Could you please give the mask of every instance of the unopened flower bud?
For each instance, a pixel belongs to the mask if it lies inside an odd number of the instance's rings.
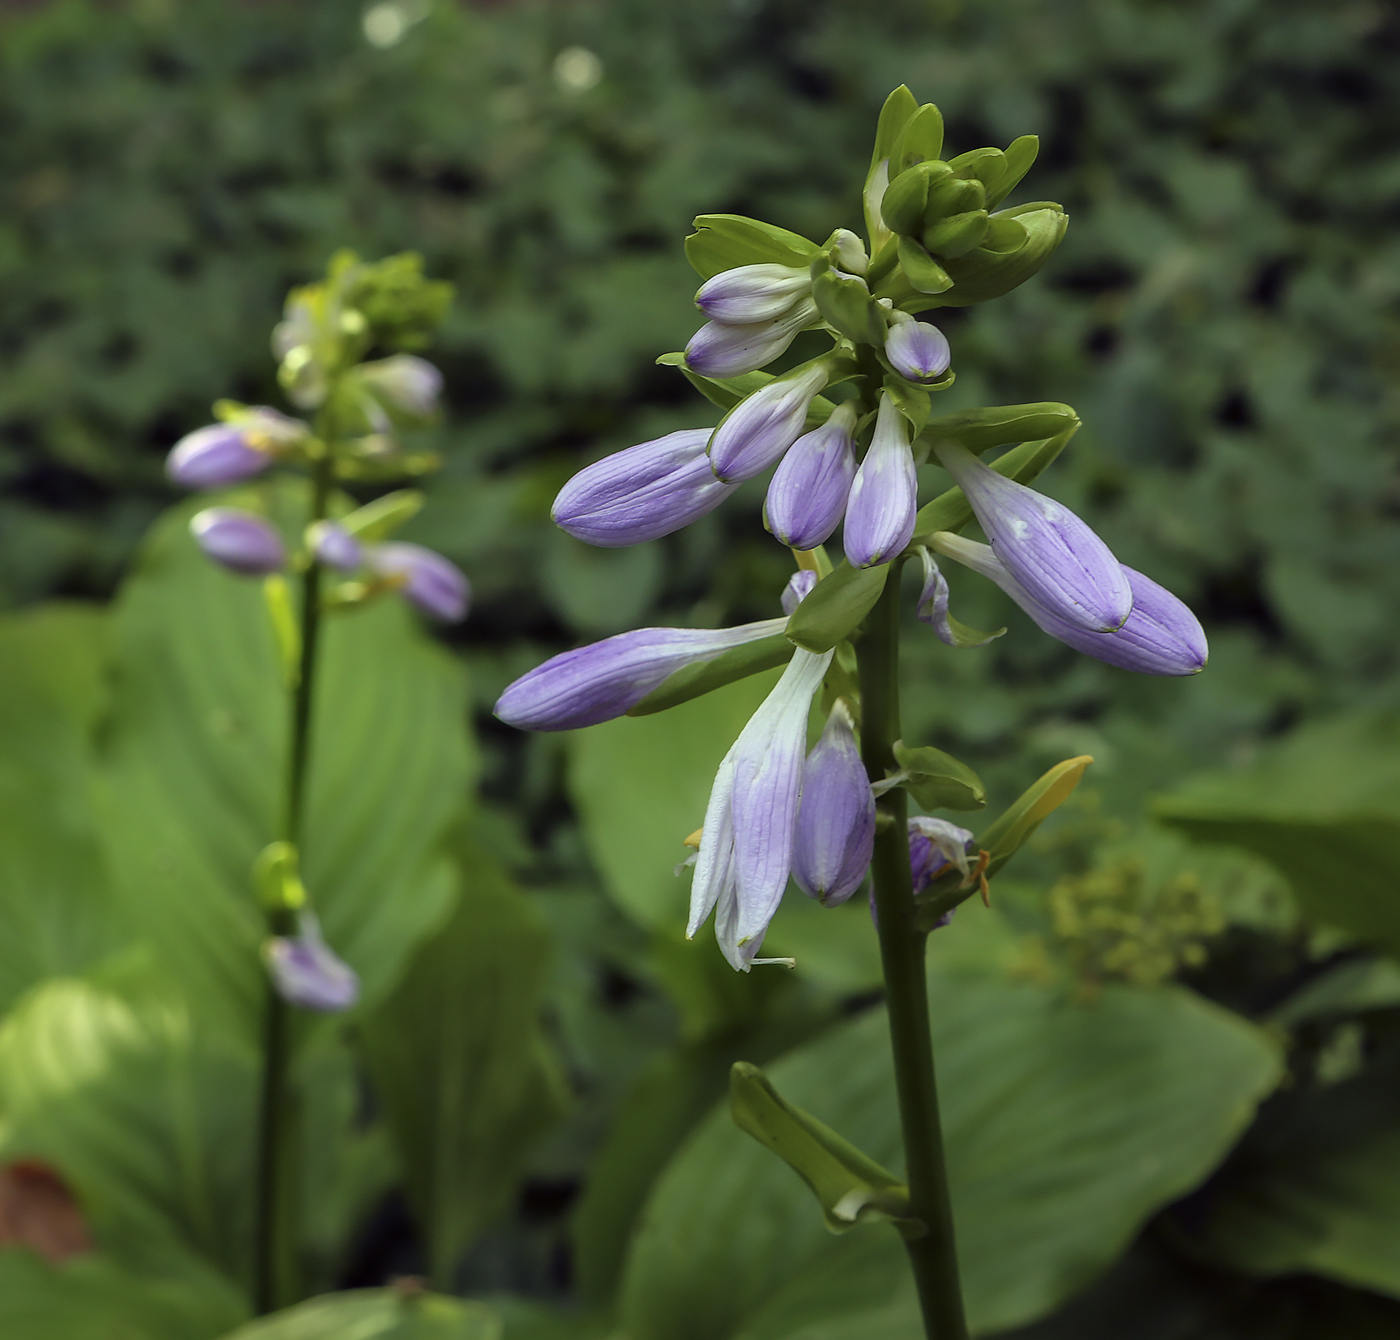
[[[940,378],[947,370],[951,361],[949,341],[939,329],[928,323],[906,318],[890,328],[884,347],[887,359],[896,372],[909,381],[921,384],[930,384]]]
[[[342,572],[352,572],[358,570],[365,561],[364,546],[342,526],[335,522],[322,521],[314,524],[308,531],[308,544],[315,561]]]
[[[251,445],[244,430],[232,424],[213,424],[189,433],[177,443],[167,458],[166,471],[172,482],[189,489],[214,489],[234,484],[259,473],[270,465],[271,457],[268,452]]]
[[[873,853],[876,818],[874,797],[855,740],[850,714],[844,702],[837,700],[819,740],[806,759],[791,870],[796,881],[807,893],[829,907],[846,901],[863,881]]]
[[[435,409],[443,384],[442,374],[435,366],[423,359],[409,354],[397,354],[388,358],[363,364],[359,369],[359,377],[377,397],[391,407],[418,418],[427,418]]]
[[[812,400],[826,385],[830,373],[819,363],[802,371],[774,380],[751,394],[733,409],[715,430],[709,445],[709,458],[714,475],[728,483],[735,483],[754,477],[780,458],[802,433]]]
[[[360,987],[357,974],[326,945],[315,916],[304,910],[299,917],[298,934],[294,937],[273,937],[264,946],[264,957],[276,991],[288,1003],[314,1011],[332,1013],[347,1010],[358,1001]]]
[[[738,487],[716,479],[706,452],[712,429],[682,430],[611,455],[585,468],[562,488],[552,507],[553,520],[568,534],[599,547],[620,547],[654,539],[679,529],[714,509]]]
[[[202,551],[220,565],[242,575],[263,576],[279,571],[286,565],[286,550],[280,535],[266,518],[255,513],[238,508],[216,507],[198,512],[190,521],[190,530]]]
[[[858,235],[847,229],[839,229],[834,235],[836,258],[840,268],[851,274],[864,276],[869,268],[869,257]]]
[[[1121,627],[1133,608],[1133,593],[1124,571],[1104,542],[1077,516],[1057,502],[987,467],[967,448],[952,442],[939,442],[934,448],[939,460],[959,484],[1000,561],[1032,598],[1066,623],[1093,632],[1109,632]]]
[[[723,378],[738,376],[761,368],[785,352],[797,334],[820,320],[815,303],[808,299],[800,299],[785,314],[767,321],[739,324],[709,321],[692,337],[685,351],[686,366],[704,377]]]
[[[781,596],[781,605],[785,613],[790,616],[794,613],[799,604],[807,597],[816,586],[818,579],[817,573],[808,569],[799,569],[790,578]]]
[[[843,540],[847,557],[853,567],[870,567],[890,561],[905,548],[913,534],[917,509],[917,473],[910,443],[908,423],[888,393],[882,393],[875,431],[869,449],[857,472],[849,496]]]
[[[494,707],[495,715],[507,724],[526,730],[559,730],[580,728],[622,716],[678,669],[710,660],[730,649],[782,632],[787,619],[774,619],[718,630],[658,628],[635,629],[555,656],[509,685]]]
[[[403,597],[432,617],[445,622],[456,622],[465,617],[469,607],[471,591],[468,580],[458,567],[445,557],[420,545],[403,542],[394,542],[369,547],[366,552],[369,567],[380,576],[396,580]]]
[[[769,530],[786,545],[798,550],[809,550],[826,541],[844,514],[856,469],[852,435],[857,421],[855,408],[848,404],[839,406],[824,425],[798,438],[781,460],[770,483],[765,504],[765,522]]]
[[[696,294],[696,305],[713,321],[731,325],[740,325],[768,321],[783,315],[810,289],[810,276],[807,267],[789,267],[777,264],[751,264],[725,271],[709,279]]]

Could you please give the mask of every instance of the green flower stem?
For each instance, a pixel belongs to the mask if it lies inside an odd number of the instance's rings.
[[[967,1340],[963,1307],[937,1095],[925,973],[926,932],[920,931],[915,917],[908,841],[906,792],[897,786],[877,800],[879,819],[871,870],[912,1218],[923,1227],[904,1233],[929,1340]],[[862,717],[861,730],[863,760],[872,781],[880,781],[895,767],[893,745],[900,737],[898,683],[900,561],[896,561],[857,648]]]
[[[287,1080],[292,1019],[287,1005],[268,979],[265,1001],[254,1232],[254,1304],[257,1315],[264,1315],[293,1300],[278,1268],[284,1257],[283,1241],[289,1217],[281,1195],[286,1179],[286,1150],[294,1127],[292,1098]],[[291,687],[290,732],[281,838],[300,849],[321,615],[321,565],[312,560],[303,575],[299,665],[295,684]],[[309,524],[326,517],[332,481],[332,459],[328,448],[313,467]],[[295,932],[295,910],[280,906],[267,912],[267,932],[273,937]]]

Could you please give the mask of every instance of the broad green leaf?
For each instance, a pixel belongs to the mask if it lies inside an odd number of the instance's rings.
[[[501,1340],[502,1326],[499,1316],[488,1305],[405,1288],[357,1290],[323,1296],[258,1320],[229,1333],[223,1340]]]
[[[1198,840],[1240,846],[1273,863],[1288,880],[1305,915],[1400,954],[1400,717],[1393,713],[1363,713],[1305,728],[1262,754],[1258,762],[1246,769],[1203,776],[1153,803],[1156,816]]]
[[[164,1256],[136,1265],[125,1265],[102,1253],[81,1254],[60,1266],[50,1266],[24,1248],[0,1249],[0,1334],[15,1340],[213,1340],[247,1317],[247,1305],[228,1281],[186,1254]]]
[[[79,971],[128,937],[115,916],[110,888],[96,842],[90,794],[90,737],[105,700],[106,613],[97,607],[55,603],[0,620],[0,924],[0,1013],[40,978]]]
[[[778,678],[773,670],[737,682],[661,714],[638,718],[626,717],[572,733],[569,739],[568,787],[581,821],[585,843],[612,899],[644,927],[684,919],[689,880],[675,877],[674,866],[688,854],[681,843],[702,823],[714,773],[725,753]]]
[[[451,919],[416,951],[396,989],[362,1020],[362,1039],[375,1089],[407,1179],[410,1202],[428,1244],[433,1278],[448,1287],[463,1252],[509,1201],[523,1163],[541,1134],[556,1120],[564,1100],[562,1081],[538,1022],[550,961],[549,934],[524,895],[482,850],[466,845],[461,852],[462,894]]]
[[[801,236],[771,224],[736,215],[714,214],[697,216],[694,221],[696,232],[687,237],[685,247],[687,259],[703,280],[732,268],[756,263],[774,263],[792,267],[805,266],[820,250],[817,246]]]
[[[187,535],[188,503],[159,521],[117,603],[113,641],[115,686],[97,767],[101,839],[122,906],[190,987],[192,1003],[251,1036],[262,998],[263,982],[257,949],[264,932],[252,893],[251,868],[257,853],[277,834],[285,764],[287,711],[274,643],[259,587],[208,564]],[[440,849],[447,827],[466,802],[471,770],[462,670],[430,642],[403,601],[390,600],[328,619],[319,668],[301,871],[331,945],[357,970],[369,1001],[392,983],[413,945],[447,909],[452,889],[452,867]],[[297,513],[299,490],[261,494]]]
[[[845,560],[820,581],[798,606],[789,622],[786,636],[797,645],[816,652],[829,651],[855,631],[879,599],[890,571],[890,564],[867,568],[855,568]]]
[[[768,638],[729,650],[709,661],[684,667],[674,673],[630,710],[628,715],[638,717],[660,712],[756,673],[786,665],[792,658],[793,646],[784,633],[777,633]]]
[[[1049,1310],[1117,1256],[1147,1215],[1196,1184],[1221,1158],[1280,1073],[1274,1046],[1262,1032],[1186,991],[1109,986],[1092,1002],[1074,1001],[1046,987],[982,975],[934,971],[931,1004],[964,1279],[974,1330],[985,1331],[1021,1324]],[[712,1340],[879,1334],[894,1340],[913,1340],[922,1334],[898,1238],[878,1228],[832,1240],[799,1180],[765,1150],[746,1141],[722,1111],[712,1114],[663,1175],[635,1238],[622,1294],[622,1328],[631,1340]],[[897,1174],[901,1149],[883,1013],[874,1010],[771,1066],[773,1081],[789,1101],[798,1104]],[[844,1305],[853,1318],[877,1303],[884,1308],[879,1330],[831,1329]],[[822,1291],[826,1313],[805,1312],[800,1300],[808,1288]]]
[[[959,811],[974,811],[986,806],[986,791],[980,779],[972,769],[947,753],[932,747],[908,747],[901,740],[894,745],[895,760],[908,777],[902,784],[924,810],[944,808]]]
[[[1316,1019],[1400,1006],[1400,964],[1389,958],[1346,959],[1290,996],[1269,1015],[1270,1021],[1288,1027]]]

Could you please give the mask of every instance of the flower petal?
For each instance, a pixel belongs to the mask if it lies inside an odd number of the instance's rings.
[[[824,425],[798,438],[780,462],[769,485],[765,507],[765,525],[781,542],[801,551],[813,549],[829,537],[844,515],[856,470],[853,440],[857,412],[850,404],[839,406]]]
[[[910,444],[908,424],[887,393],[882,393],[876,427],[869,449],[856,474],[847,506],[843,540],[846,554],[853,567],[869,567],[890,561],[905,548],[913,534],[917,509],[917,474]]]
[[[731,484],[756,476],[782,456],[801,434],[812,400],[826,385],[830,373],[819,363],[798,373],[777,379],[760,388],[734,407],[715,430],[709,444],[710,465],[716,477]]]
[[[836,703],[818,742],[806,759],[796,833],[792,871],[797,884],[828,907],[844,902],[856,891],[866,875],[873,851],[876,817],[875,799],[855,740],[850,713],[843,700]]]
[[[713,321],[731,325],[749,324],[772,320],[785,314],[801,296],[810,291],[811,282],[808,268],[762,263],[737,267],[720,273],[705,282],[696,295],[696,305]]]
[[[735,377],[761,368],[782,354],[801,331],[818,323],[820,319],[815,304],[809,299],[801,299],[785,314],[770,320],[738,324],[709,321],[689,340],[685,353],[686,367],[700,375],[715,378]]]

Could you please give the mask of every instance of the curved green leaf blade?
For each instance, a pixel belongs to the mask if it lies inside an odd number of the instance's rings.
[[[320,1297],[256,1321],[229,1333],[223,1340],[500,1340],[503,1326],[496,1312],[487,1305],[409,1289],[392,1288],[357,1290]]]
[[[890,564],[867,568],[854,568],[845,560],[821,580],[798,606],[789,622],[786,636],[797,645],[814,652],[829,651],[855,631],[879,599],[890,571]]]

